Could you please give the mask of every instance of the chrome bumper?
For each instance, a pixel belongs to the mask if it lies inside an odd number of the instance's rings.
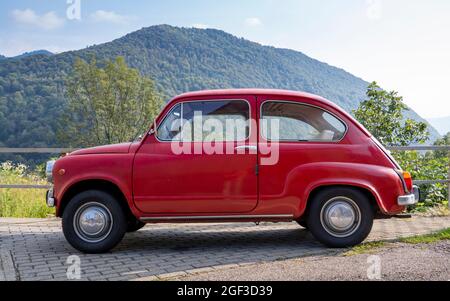
[[[51,207],[55,207],[55,201],[54,197],[53,188],[50,188],[47,192],[46,196],[46,200],[47,206],[53,208]]]
[[[420,189],[416,186],[414,186],[413,189],[412,194],[407,195],[398,197],[398,205],[401,206],[409,206],[414,205],[418,203],[420,199]]]

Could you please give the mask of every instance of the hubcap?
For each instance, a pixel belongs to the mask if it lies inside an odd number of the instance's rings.
[[[333,236],[342,238],[347,237],[351,235],[356,232],[360,225],[361,221],[361,213],[359,208],[355,202],[351,199],[346,197],[337,197],[329,200],[323,207],[321,213],[321,223],[324,228],[327,232]]]
[[[108,209],[102,204],[93,202],[85,204],[79,208],[75,214],[74,219],[74,228],[77,235],[83,240],[90,243],[95,243],[99,242],[103,240],[108,236],[111,231],[113,223],[112,215]]]

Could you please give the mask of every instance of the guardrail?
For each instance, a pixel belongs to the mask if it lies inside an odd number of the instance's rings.
[[[29,154],[33,153],[46,154],[58,154],[68,153],[73,151],[76,149],[68,148],[0,148],[0,154],[12,153],[21,154]],[[450,146],[395,146],[386,148],[391,151],[448,151],[449,160],[450,162]],[[448,179],[444,180],[417,180],[413,182],[418,185],[427,184],[433,184],[437,183],[448,184],[448,190],[449,208],[450,206],[450,165],[449,163],[448,175]],[[0,183],[0,188],[25,189],[48,189],[51,187],[47,185],[20,185],[18,184],[4,185]]]
[[[72,152],[77,149],[67,148],[4,148],[0,147],[0,154],[10,154],[14,153],[15,154],[63,154]],[[11,184],[0,184],[0,189],[47,189],[51,188],[51,185],[33,185]]]
[[[448,178],[445,180],[417,180],[413,182],[418,185],[425,184],[423,185],[429,184],[433,184],[437,183],[448,184],[448,205],[450,209],[450,146],[402,146],[404,147],[397,146],[399,147],[393,146],[395,147],[388,147],[388,150],[393,151],[447,151],[448,153],[449,162],[448,173]]]

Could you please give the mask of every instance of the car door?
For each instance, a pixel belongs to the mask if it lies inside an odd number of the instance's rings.
[[[310,183],[311,174],[307,172],[303,173],[302,170],[312,164],[338,161],[351,160],[351,157],[343,157],[345,145],[339,143],[343,138],[347,130],[346,124],[331,112],[301,99],[281,99],[270,96],[265,96],[258,99],[261,120],[260,125],[259,149],[260,153],[259,192],[259,199],[261,205],[274,207],[283,204],[288,211],[296,212],[300,209],[304,209],[306,199],[301,199],[302,194]],[[268,145],[271,152],[264,152]],[[329,170],[330,175],[335,171]]]
[[[157,131],[146,139],[135,156],[133,173],[134,201],[137,208],[147,214],[214,214],[251,212],[257,205],[258,195],[256,167],[257,161],[257,129],[250,120],[256,120],[256,98],[249,96],[234,96],[217,99],[191,99],[175,103],[166,110],[167,114],[157,126]],[[249,151],[250,147],[256,151]]]

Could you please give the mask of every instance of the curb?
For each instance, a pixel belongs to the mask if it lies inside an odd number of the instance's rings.
[[[14,264],[10,251],[4,250],[5,249],[0,249],[0,281],[15,281],[17,280],[15,267],[14,268]]]

